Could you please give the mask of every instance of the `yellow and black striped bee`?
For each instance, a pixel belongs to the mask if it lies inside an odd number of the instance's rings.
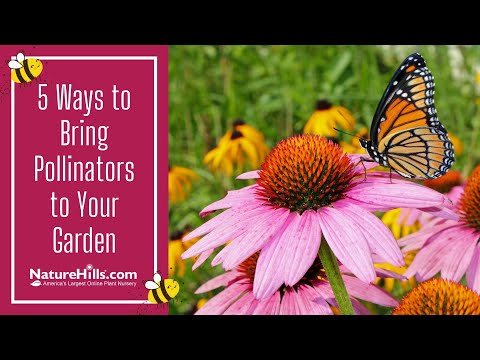
[[[145,282],[145,288],[149,289],[148,297],[148,301],[155,304],[163,303],[167,303],[177,295],[179,291],[180,287],[178,282],[172,279],[165,279],[164,281],[159,273],[155,273],[152,281],[150,280]]]
[[[15,60],[10,60],[8,64],[12,70],[11,75],[12,80],[17,83],[27,83],[38,77],[41,73],[43,69],[43,63],[38,59],[32,58],[26,59],[23,53],[19,52],[17,55]]]

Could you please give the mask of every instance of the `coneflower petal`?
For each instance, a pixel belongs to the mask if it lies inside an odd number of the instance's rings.
[[[456,222],[459,218],[459,215],[453,210],[447,207],[440,208],[438,207],[430,207],[426,208],[420,208],[416,211],[421,211],[426,212],[433,216],[442,218],[450,220],[455,220]]]
[[[233,207],[241,207],[245,204],[250,204],[255,203],[254,198],[257,185],[250,185],[238,190],[228,191],[225,197],[211,204],[206,207],[200,212],[200,216],[204,217],[217,210],[230,208]]]
[[[256,307],[253,312],[253,315],[278,315],[280,310],[280,306],[281,300],[280,292],[277,291],[274,295],[267,299],[266,300],[258,301],[258,305]]]
[[[282,301],[280,305],[280,309],[279,314],[282,315],[286,315],[299,314],[299,308],[295,300],[294,290],[287,288],[283,296]]]
[[[323,315],[332,315],[333,313],[328,303],[321,297],[318,294],[311,286],[307,285],[303,285],[298,289],[305,297],[305,302],[307,302],[312,314]]]
[[[230,222],[235,220],[235,213],[237,209],[233,210],[230,209],[225,211],[193,231],[196,232],[207,232],[209,233],[198,241],[182,254],[182,259],[197,255],[203,252],[219,246],[242,235],[250,229],[251,219],[262,219],[269,216],[258,208],[254,208],[235,222]],[[219,224],[217,224],[213,229],[210,229],[212,220]],[[224,219],[224,223],[218,223],[219,218]],[[191,238],[190,233],[182,239]],[[221,216],[226,213],[226,216]]]
[[[256,216],[260,209],[257,204],[252,204],[250,205],[246,205],[242,207],[228,209],[219,214],[213,218],[209,220],[183,237],[182,241],[187,241],[192,239],[206,234],[215,230],[219,226],[225,225],[227,223],[232,223],[239,218],[243,220],[243,217],[250,217],[254,212],[253,216]]]
[[[245,292],[250,288],[251,288],[251,284],[238,283],[234,283],[226,288],[221,292],[212,298],[202,307],[194,315],[219,315],[223,314],[226,309],[234,302]]]
[[[247,179],[255,179],[260,178],[259,170],[256,170],[252,171],[246,172],[237,176],[236,179],[240,180]]]
[[[225,273],[215,277],[213,279],[209,280],[199,287],[195,292],[195,294],[199,294],[211,291],[218,288],[223,286],[227,286],[230,282],[239,276],[239,274],[235,271],[228,271],[230,272],[225,272]]]
[[[382,278],[391,278],[401,280],[407,280],[407,278],[405,276],[389,270],[380,268],[376,268],[375,270],[377,277]]]
[[[318,212],[321,226],[325,239],[335,255],[350,271],[362,280],[368,282],[373,282],[376,278],[369,247],[363,233],[359,232],[352,220],[341,211],[334,208],[324,207]]]
[[[462,241],[452,241],[449,253],[444,259],[443,265],[441,271],[441,278],[459,282],[466,271],[472,259],[478,238],[478,235],[474,234],[473,229],[469,235],[465,228],[462,234]]]
[[[451,190],[447,195],[450,200],[455,204],[457,204],[461,197],[464,191],[464,186],[456,186],[451,189]]]
[[[296,284],[305,274],[312,265],[314,261],[317,257],[322,235],[321,229],[316,217],[316,212],[312,211],[306,211],[302,216],[306,217],[303,229],[303,231],[299,232],[296,239],[291,239],[290,243],[291,243],[290,249],[286,250],[284,257],[285,261],[285,285],[292,286]]]
[[[480,244],[477,244],[472,258],[466,273],[466,277],[467,285],[471,288],[478,293],[480,293]]]
[[[365,306],[361,304],[358,300],[354,299],[351,299],[353,309],[354,309],[356,315],[372,315]]]
[[[372,251],[380,256],[388,262],[396,266],[404,266],[404,259],[397,242],[393,235],[386,225],[376,216],[360,207],[352,204],[347,201],[339,201],[334,206],[334,207],[342,210],[355,222],[358,228],[358,231],[362,231]]]
[[[267,212],[256,218],[254,224],[251,224],[248,230],[225,247],[217,256],[223,260],[223,268],[229,271],[263,247],[277,231],[281,229],[289,214],[288,210],[284,209],[276,209]]]
[[[450,202],[446,197],[432,189],[410,182],[399,180],[392,180],[391,184],[389,179],[373,178],[368,178],[365,182],[358,184],[347,191],[347,197],[362,202],[385,207],[385,209],[389,209],[401,207],[404,208],[415,208],[438,207]]]
[[[460,225],[457,223],[449,222],[445,222],[442,224],[438,224],[434,227],[428,226],[424,227],[418,231],[403,238],[398,241],[399,246],[402,247],[402,251],[405,253],[412,251],[417,250],[423,247],[427,240],[436,233],[452,227],[457,227]],[[433,220],[438,223],[438,220],[442,220],[440,219]]]
[[[320,281],[315,284],[314,289],[321,298],[325,299],[327,303],[334,307],[339,308],[339,307],[329,283],[324,281]],[[359,301],[354,298],[350,297],[350,298],[354,312],[358,315],[370,315],[370,313]]]
[[[423,248],[416,256],[412,263],[405,273],[404,275],[409,278],[416,274],[417,274],[417,279],[421,281],[428,279],[440,271],[443,264],[445,256],[448,256],[451,251],[452,239],[462,235],[459,227],[451,227],[433,235],[428,239]]]
[[[378,166],[378,163],[374,162],[368,154],[348,154],[349,159],[350,158],[351,162],[355,164],[356,165],[355,170],[360,172],[362,171],[369,170]],[[368,160],[372,160],[373,161],[368,161]],[[370,177],[370,172],[369,175]]]
[[[248,292],[242,296],[236,301],[227,308],[223,314],[226,315],[251,315],[258,303],[254,298],[252,292]]]
[[[213,252],[214,252],[215,248],[212,248],[212,249],[202,252],[196,260],[192,267],[192,271],[196,270],[199,266],[203,264]]]
[[[254,287],[254,293],[257,299],[263,299],[272,295],[281,285],[294,279],[293,285],[302,278],[313,263],[317,255],[321,237],[321,231],[319,225],[314,221],[312,221],[310,212],[306,212],[301,216],[296,213],[290,213],[287,219],[284,223],[284,227],[278,232],[279,236],[275,237],[263,248],[258,260],[255,276]]]
[[[284,226],[278,233],[262,250],[259,256],[255,272],[253,291],[257,299],[265,299],[272,295],[284,282],[284,261],[283,257],[285,254],[284,248],[288,245],[288,242],[295,240],[290,235],[294,235],[302,217],[296,213],[290,213],[284,224]]]
[[[398,301],[392,297],[384,290],[372,284],[366,283],[361,281],[355,277],[343,275],[345,276],[342,276],[347,290],[350,295],[354,297],[384,306],[393,307],[398,305]]]

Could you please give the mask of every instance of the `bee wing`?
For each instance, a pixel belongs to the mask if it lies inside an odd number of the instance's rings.
[[[155,273],[153,279],[154,282],[159,283],[162,279],[161,275],[159,273]]]
[[[150,289],[148,290],[153,290],[159,288],[159,286],[156,282],[152,281],[146,281],[145,284],[145,288]]]
[[[25,57],[23,53],[21,52],[20,51],[17,55],[16,60],[21,63],[23,63],[23,62],[25,59]]]
[[[9,68],[14,69],[19,69],[23,67],[23,64],[20,63],[16,60],[10,60],[8,64]]]

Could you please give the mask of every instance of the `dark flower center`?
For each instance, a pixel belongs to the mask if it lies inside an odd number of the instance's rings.
[[[236,119],[233,123],[233,128],[235,128],[237,126],[244,125],[247,123],[244,120],[239,118],[240,119]]]
[[[316,110],[326,110],[331,108],[332,106],[332,104],[328,101],[324,99],[320,99],[322,100],[318,100],[316,104]]]
[[[170,235],[170,240],[177,240],[182,239],[183,235],[184,237],[185,232],[181,230],[179,230],[172,232]]]
[[[238,138],[243,137],[243,136],[242,132],[241,132],[237,130],[233,130],[233,131],[230,137],[231,140],[234,140]]]

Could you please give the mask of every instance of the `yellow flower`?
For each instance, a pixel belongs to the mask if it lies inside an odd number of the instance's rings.
[[[449,133],[448,135],[453,145],[454,151],[456,156],[460,156],[463,152],[464,150],[464,146],[461,140],[455,135],[450,132]]]
[[[206,154],[203,161],[213,172],[219,172],[229,176],[233,175],[234,169],[238,173],[246,169],[252,170],[259,168],[269,150],[265,142],[263,134],[254,128],[248,125],[243,120],[239,119],[233,123],[233,128],[227,131],[220,140],[217,146]]]
[[[168,188],[169,200],[173,203],[185,200],[189,194],[191,187],[191,182],[199,177],[194,171],[193,171],[184,167],[174,166],[169,168],[168,177]]]
[[[198,300],[196,305],[196,309],[198,310],[202,307],[207,303],[208,299],[204,298],[202,298]]]
[[[332,106],[332,104],[325,100],[319,100],[317,103],[316,108],[304,128],[303,133],[308,134],[316,134],[331,137],[335,136],[336,132],[333,127],[340,127],[348,131],[353,131],[356,121],[349,110],[341,106]]]
[[[406,291],[413,288],[417,283],[414,277],[410,278],[410,279],[403,281],[391,278],[377,278],[376,281],[377,285],[382,286],[387,292],[392,293],[393,289],[394,289],[396,284],[399,284],[402,290]],[[397,267],[387,263],[379,264],[375,264],[376,267],[391,271],[398,274],[403,275],[406,270],[413,260],[416,254],[416,251],[408,253],[405,257],[405,267]]]
[[[191,231],[184,230],[182,231],[177,231],[171,234],[170,236],[168,252],[168,258],[169,270],[168,272],[169,278],[179,277],[183,277],[185,273],[186,266],[185,265],[185,260],[181,259],[181,254],[194,244],[199,238],[195,238],[185,242],[181,240]]]
[[[398,239],[418,231],[421,226],[417,220],[411,225],[407,225],[408,213],[401,220],[400,217],[403,209],[398,208],[385,212],[381,220],[389,227],[396,239]],[[377,278],[377,284],[382,285],[385,290],[391,293],[397,283],[399,284],[404,291],[415,286],[416,282],[415,278],[408,279],[407,281],[401,281],[391,278]],[[377,267],[392,271],[398,274],[403,275],[403,274],[414,259],[416,252],[409,252],[405,258],[405,267],[396,267],[390,264],[385,263],[383,264],[376,264]]]
[[[398,208],[385,212],[382,217],[382,221],[389,227],[396,239],[399,239],[420,230],[420,223],[417,221],[411,225],[406,224],[408,218],[408,214],[409,210],[404,210],[405,214],[401,220],[400,217],[402,213],[402,209]]]
[[[170,240],[168,248],[168,257],[169,269],[168,273],[170,279],[176,276],[183,277],[185,273],[185,262],[181,259],[181,255],[184,251],[182,241],[180,240]]]

